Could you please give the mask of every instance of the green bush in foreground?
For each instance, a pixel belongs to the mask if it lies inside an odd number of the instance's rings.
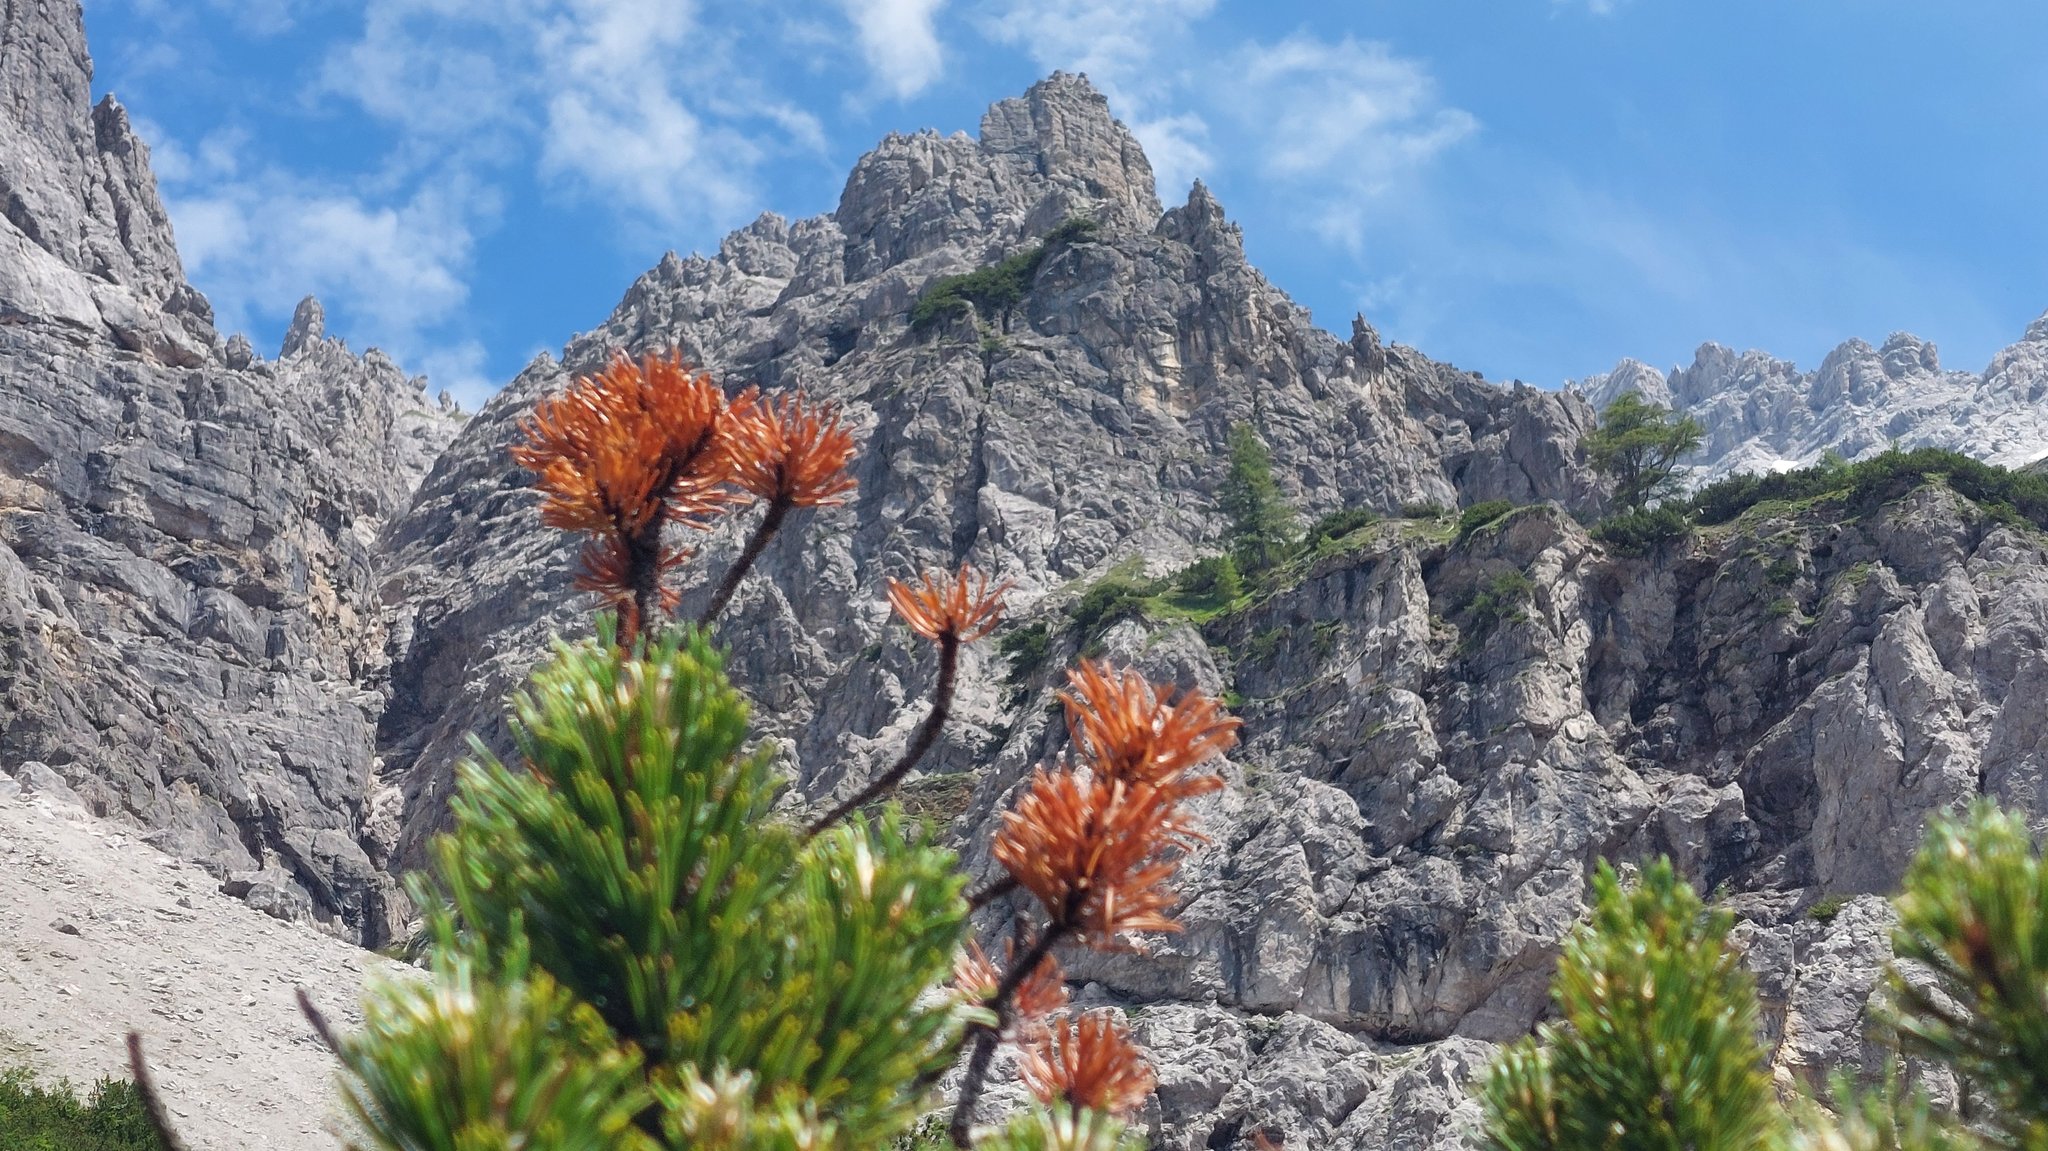
[[[1568,940],[1551,993],[1559,1020],[1503,1053],[1484,1082],[1481,1098],[1487,1121],[1485,1146],[1495,1151],[1542,1151],[1554,1148],[1610,1148],[1634,1151],[1726,1151],[1773,1146],[1783,1135],[1786,1119],[1776,1101],[1757,1034],[1757,1004],[1751,981],[1726,941],[1734,916],[1704,906],[1666,860],[1659,860],[1630,889],[1605,862],[1594,876],[1592,918]]]
[[[0,1072],[0,1147],[8,1151],[165,1151],[149,1120],[139,1092],[132,1083],[102,1078],[83,1099],[62,1082],[52,1089],[39,1086],[26,1068]]]
[[[2022,818],[1979,800],[1966,814],[1936,818],[1895,902],[1899,914],[1887,1020],[1906,1050],[1952,1070],[1963,1088],[1969,1124],[1935,1110],[1923,1093],[1900,1089],[1894,1067],[1863,1069],[1883,1078],[1877,1085],[1857,1084],[1838,1071],[1827,1106],[1810,1099],[1779,1101],[1757,1033],[1758,1001],[1737,952],[1728,945],[1731,914],[1703,906],[1664,860],[1649,867],[1636,887],[1626,888],[1604,862],[1593,881],[1593,910],[1565,947],[1552,989],[1559,1019],[1504,1051],[1478,1089],[1485,1120],[1482,1144],[1491,1151],[1956,1151],[1985,1147],[2048,1151],[2048,869]]]

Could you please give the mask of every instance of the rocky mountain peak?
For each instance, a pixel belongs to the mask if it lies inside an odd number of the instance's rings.
[[[1915,375],[1940,372],[1940,366],[1937,348],[1934,344],[1905,332],[1893,332],[1879,350],[1886,375],[1895,380]]]
[[[1895,441],[1906,447],[1929,445],[1964,450],[1996,463],[2020,466],[2048,455],[2048,413],[2040,405],[2048,390],[2048,314],[2030,324],[2024,339],[1997,354],[1982,374],[1943,369],[1936,344],[1906,332],[1894,332],[1879,346],[1853,337],[1834,348],[1812,372],[1758,350],[1738,353],[1718,343],[1701,344],[1691,365],[1662,374],[1632,359],[1575,385],[1598,407],[1629,388],[1700,420],[1706,438],[1692,465],[1694,478],[1703,481],[1740,471],[1774,470],[1812,463],[1831,450],[1853,459],[1885,450]]]
[[[308,295],[297,305],[281,345],[280,358],[287,359],[297,356],[313,344],[325,337],[325,320],[324,307],[316,297]]]
[[[1039,177],[1107,206],[1110,215],[1138,227],[1149,227],[1161,214],[1153,170],[1135,136],[1111,114],[1108,99],[1081,74],[1055,72],[1017,97],[996,102],[981,121],[981,146],[984,151],[1027,164]]]
[[[867,280],[945,252],[977,263],[1047,232],[1069,217],[1083,216],[1112,231],[1150,232],[1161,216],[1152,170],[1135,136],[1111,115],[1107,99],[1081,76],[1056,72],[1019,96],[995,102],[983,116],[979,139],[928,131],[888,136],[854,165],[832,218],[844,246],[839,269],[814,268],[799,278],[816,285]],[[822,241],[814,224],[806,242]]]
[[[134,134],[124,110],[111,95],[92,105],[92,64],[85,45],[82,11],[77,0],[47,0],[35,3],[10,3],[0,10],[0,136],[0,200],[14,229],[65,265],[93,279],[126,287],[147,302],[165,303],[184,285],[184,276],[144,146]]]

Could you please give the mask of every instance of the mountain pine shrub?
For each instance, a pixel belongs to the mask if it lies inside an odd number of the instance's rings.
[[[1488,1151],[1658,1151],[1667,1147],[1705,1151],[1966,1151],[1987,1148],[2048,1151],[2048,868],[2023,819],[1981,800],[1965,813],[1935,818],[1898,895],[1889,1005],[1880,1013],[1905,1050],[1953,1070],[1960,1082],[1968,1121],[1936,1111],[1923,1092],[1903,1090],[1889,1067],[1874,1086],[1836,1072],[1827,1108],[1812,1099],[1780,1100],[1770,1085],[1753,987],[1726,943],[1732,916],[1703,906],[1664,860],[1651,865],[1631,889],[1603,862],[1594,878],[1591,916],[1568,939],[1552,988],[1558,1019],[1502,1053],[1478,1088]]]
[[[1121,1119],[1149,1097],[1154,1076],[1117,1016],[1069,1009],[1059,947],[1127,947],[1139,933],[1172,931],[1176,859],[1198,841],[1186,801],[1223,786],[1207,766],[1234,742],[1237,723],[1209,698],[1152,685],[1133,672],[1082,663],[1060,695],[1072,749],[1031,773],[991,844],[1005,877],[971,892],[957,858],[886,800],[936,741],[949,712],[962,647],[988,636],[1002,619],[1004,587],[968,569],[888,585],[895,615],[938,649],[931,709],[899,758],[829,810],[792,821],[773,754],[753,742],[746,701],[729,679],[711,629],[748,568],[795,511],[846,499],[853,440],[830,409],[799,396],[726,395],[707,376],[653,356],[616,362],[536,407],[514,456],[537,474],[545,522],[586,537],[577,581],[605,607],[590,638],[562,641],[512,701],[513,763],[477,745],[459,771],[450,830],[435,842],[432,870],[409,881],[433,939],[431,981],[383,984],[369,994],[362,1031],[337,1037],[308,1002],[308,1017],[343,1060],[348,1105],[376,1151],[880,1151],[948,1101],[951,1142],[996,1151],[1110,1151],[1133,1143]],[[696,622],[671,623],[679,599],[666,577],[685,562],[674,532],[700,530],[752,503],[762,507],[743,551]],[[999,1125],[981,1126],[980,1100],[1000,1044],[1013,1043],[1033,1105]],[[970,937],[971,912],[1015,893],[1035,904],[995,950]],[[939,1079],[963,1068],[951,1101],[934,1097]]]
[[[1744,1151],[1777,1146],[1785,1128],[1757,1034],[1758,1010],[1751,980],[1726,942],[1734,916],[1703,904],[1666,860],[1659,860],[1630,887],[1604,862],[1594,876],[1592,916],[1567,940],[1551,992],[1558,1020],[1540,1028],[1536,1038],[1510,1046],[1492,1067],[1481,1088],[1488,1151],[1613,1148],[1631,1151]]]

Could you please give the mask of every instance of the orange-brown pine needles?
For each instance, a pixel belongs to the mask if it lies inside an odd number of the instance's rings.
[[[1166,885],[1178,867],[1172,854],[1195,840],[1176,796],[1157,787],[1068,770],[1050,771],[1039,767],[1022,797],[1004,817],[991,851],[998,862],[1043,905],[1054,927],[1074,932],[1093,947],[1114,947],[1118,935],[1129,932],[1179,930],[1179,924],[1164,913],[1177,901]]]
[[[1023,1045],[1018,1073],[1027,1087],[1044,1103],[1063,1101],[1076,1109],[1099,1111],[1123,1117],[1137,1110],[1155,1087],[1157,1077],[1113,1011],[1099,1010],[1075,1018],[1062,1016],[1029,1037]]]
[[[1222,778],[1194,771],[1233,744],[1239,721],[1223,714],[1217,703],[1196,691],[1172,700],[1170,688],[1152,686],[1136,673],[1085,663],[1068,674],[1072,690],[1061,693],[1074,743],[1087,769],[1037,770],[996,836],[992,853],[1014,879],[1042,903],[1055,926],[1077,932],[1095,946],[1111,946],[1125,932],[1179,930],[1167,913],[1176,899],[1166,885],[1176,871],[1178,853],[1198,840],[1181,805],[1184,800],[1222,788]]]
[[[731,432],[734,483],[761,501],[795,507],[843,504],[846,494],[857,486],[846,470],[854,448],[853,433],[841,427],[837,412],[809,403],[802,394],[759,398],[750,393],[735,403]]]
[[[637,637],[655,608],[673,612],[678,596],[664,578],[688,559],[689,552],[663,543],[663,528],[671,523],[702,530],[728,509],[756,497],[780,502],[784,508],[838,502],[855,483],[845,472],[854,442],[832,410],[797,397],[761,397],[751,390],[731,402],[708,373],[694,372],[676,354],[647,356],[637,361],[618,354],[604,371],[578,378],[564,393],[541,400],[520,426],[525,442],[511,448],[514,460],[537,475],[544,524],[591,537],[583,549],[577,584],[620,612],[622,638]]]
[[[1003,596],[1012,585],[1007,580],[991,588],[987,576],[964,564],[956,575],[922,573],[918,587],[891,578],[888,585],[888,597],[897,614],[917,633],[931,640],[971,643],[987,636],[1000,623],[1005,606]]]
[[[1155,688],[1134,670],[1113,671],[1102,663],[1084,662],[1067,673],[1071,689],[1060,693],[1072,742],[1099,775],[1165,787],[1187,798],[1221,788],[1221,778],[1186,774],[1234,745],[1240,721],[1225,714],[1218,702],[1198,692],[1187,692],[1171,703],[1172,688],[1163,685]]]
[[[1020,982],[1010,1001],[1010,1018],[1013,1024],[1029,1029],[1045,1018],[1065,1008],[1070,999],[1062,967],[1054,956],[1046,954]],[[977,943],[970,941],[967,950],[956,959],[954,981],[955,990],[970,1003],[985,1004],[999,993],[1003,974]],[[1015,941],[1006,942],[1004,957],[1005,967],[1018,962]]]

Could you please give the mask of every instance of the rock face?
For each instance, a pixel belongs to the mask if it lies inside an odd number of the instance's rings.
[[[394,915],[368,795],[385,643],[369,545],[461,422],[378,352],[359,357],[301,324],[278,361],[258,359],[244,339],[221,340],[203,296],[186,284],[143,146],[112,99],[89,106],[90,72],[76,0],[45,0],[0,8],[0,190],[4,195],[0,264],[0,772],[57,775],[97,811],[141,822],[164,851],[202,863],[282,916],[323,920],[354,938],[383,939]]]
[[[394,557],[384,599],[406,604],[380,743],[388,777],[407,794],[400,860],[410,862],[443,815],[450,768],[471,729],[497,739],[500,704],[554,629],[579,626],[588,605],[567,586],[568,544],[537,524],[523,474],[506,457],[520,413],[613,353],[676,348],[730,382],[803,389],[841,404],[865,439],[856,501],[779,540],[725,626],[743,636],[735,671],[789,747],[806,793],[829,793],[898,745],[921,709],[922,653],[887,625],[882,579],[968,560],[1017,581],[1017,603],[1029,603],[1129,558],[1171,569],[1213,545],[1224,525],[1213,501],[1231,426],[1250,421],[1270,444],[1284,482],[1306,512],[1499,498],[1590,506],[1599,498],[1576,444],[1592,413],[1573,396],[1493,386],[1401,347],[1386,348],[1361,320],[1348,344],[1323,332],[1246,263],[1239,232],[1200,184],[1182,206],[1160,213],[1142,152],[1086,80],[1059,74],[987,112],[980,137],[893,136],[857,164],[833,215],[792,223],[769,215],[729,237],[715,257],[668,258],[637,282],[606,324],[531,366],[481,412],[428,478],[413,509],[386,532]],[[1093,236],[1051,245],[1025,300],[1003,316],[957,316],[924,333],[910,329],[906,312],[927,283],[1025,250],[1072,216],[1097,222]],[[972,698],[941,764],[962,770],[1007,718],[991,686]]]
[[[1667,375],[1632,359],[1573,386],[1598,408],[1628,389],[1699,419],[1707,433],[1701,450],[1687,462],[1701,482],[1737,472],[1779,470],[1814,463],[1830,449],[1852,460],[1884,451],[1895,439],[1906,447],[1933,446],[1958,450],[2000,465],[2018,466],[2048,457],[2048,314],[2033,323],[2020,341],[1998,353],[1982,374],[1942,369],[1935,345],[1905,333],[1893,333],[1880,348],[1854,339],[1833,350],[1816,371],[1802,372],[1795,365],[1754,350],[1740,354],[1716,343],[1701,345],[1690,367],[1675,368]]]
[[[142,149],[111,102],[93,110],[75,3],[0,8],[0,83],[8,84],[0,300],[0,791],[75,796],[211,871],[248,903],[378,944],[403,922],[389,875],[421,862],[470,732],[503,749],[502,702],[558,633],[583,633],[591,605],[569,585],[574,544],[540,526],[526,477],[505,454],[530,404],[618,352],[680,351],[730,384],[802,389],[839,404],[864,441],[852,503],[802,518],[779,538],[722,622],[734,672],[805,801],[847,794],[902,748],[935,672],[925,646],[888,621],[882,580],[968,561],[1015,581],[1012,626],[1046,625],[1050,650],[1041,664],[1011,666],[992,644],[969,650],[952,727],[907,794],[943,819],[979,874],[992,821],[1029,767],[1061,751],[1054,670],[1086,650],[1242,702],[1245,740],[1201,814],[1213,843],[1184,869],[1184,931],[1139,954],[1070,956],[1080,1000],[1124,1008],[1160,1066],[1149,1123],[1161,1149],[1232,1151],[1270,1134],[1289,1146],[1448,1148],[1464,1139],[1470,1080],[1500,1042],[1530,1030],[1593,861],[1671,855],[1692,881],[1732,902],[1786,1080],[1869,1059],[1860,1020],[1887,957],[1885,903],[1931,812],[1983,790],[2048,821],[2048,559],[2042,538],[1931,486],[1850,522],[1761,512],[1637,557],[1609,553],[1579,525],[1602,501],[1579,445],[1599,401],[1630,385],[1698,412],[1715,428],[1710,467],[1872,447],[1870,428],[1951,426],[2018,445],[2044,375],[2048,322],[1967,388],[1917,342],[1848,346],[1815,375],[1715,351],[1668,379],[1636,364],[1563,394],[1496,386],[1382,339],[1361,317],[1346,341],[1325,332],[1246,263],[1240,233],[1204,187],[1163,211],[1144,154],[1085,79],[1059,74],[989,110],[979,136],[895,135],[858,163],[834,212],[796,223],[765,215],[708,256],[665,257],[599,327],[535,362],[463,427],[378,353],[352,356],[304,302],[275,361],[218,334],[180,271]],[[1083,633],[1065,610],[1108,571],[1170,572],[1220,548],[1225,444],[1240,422],[1259,430],[1287,496],[1307,516],[1364,508],[1384,518],[1323,545],[1259,603],[1202,625],[1132,617]],[[913,328],[908,315],[928,285],[1042,245],[1043,259],[1014,307]],[[1524,506],[1465,532],[1437,510],[1496,499]],[[744,516],[703,542],[698,569],[717,573],[735,552]]]
[[[858,164],[833,215],[794,223],[763,216],[708,257],[668,258],[634,285],[606,324],[531,366],[470,423],[381,542],[391,552],[382,599],[394,605],[392,692],[378,735],[386,782],[404,795],[397,860],[412,862],[444,816],[452,766],[471,730],[502,748],[501,702],[557,630],[581,631],[588,605],[568,589],[572,545],[537,525],[532,494],[504,452],[531,403],[612,354],[678,348],[731,383],[802,388],[840,404],[865,438],[858,498],[783,535],[724,622],[734,670],[805,798],[844,794],[903,746],[933,672],[923,645],[886,620],[881,580],[966,560],[1015,580],[1019,624],[1047,623],[1054,648],[1044,667],[1011,667],[985,647],[967,656],[956,722],[911,793],[940,800],[973,869],[1015,781],[1061,747],[1049,670],[1094,645],[1158,678],[1244,697],[1245,743],[1205,816],[1214,844],[1185,870],[1184,932],[1139,955],[1071,955],[1084,1000],[1124,1007],[1161,1065],[1154,1135],[1162,1148],[1246,1148],[1267,1131],[1291,1146],[1450,1147],[1463,1139],[1468,1081],[1500,1040],[1526,1033],[1541,1015],[1558,942],[1579,914],[1592,861],[1672,855],[1695,883],[1736,900],[1788,1080],[1864,1057],[1861,1014],[1886,956],[1882,900],[1858,899],[1825,923],[1806,913],[1824,896],[1886,892],[1897,880],[1928,813],[1983,788],[2043,815],[2044,745],[2048,576],[2039,535],[2001,525],[1943,489],[1927,489],[1856,524],[1753,518],[1642,558],[1608,554],[1572,517],[1599,501],[1576,445],[1593,412],[1581,396],[1492,387],[1356,326],[1348,343],[1326,335],[1246,264],[1239,235],[1205,188],[1160,213],[1142,156],[1085,81],[1058,75],[988,113],[980,137],[894,136]],[[1102,635],[1076,634],[1062,609],[1105,572],[1127,562],[1161,574],[1218,548],[1224,442],[1238,421],[1261,431],[1288,495],[1307,513],[1503,499],[1534,505],[1466,537],[1426,513],[1352,535],[1263,603],[1206,627],[1126,620]],[[1094,234],[1050,246],[1022,303],[913,331],[906,313],[928,283],[1024,251],[1074,215],[1098,221]],[[699,562],[716,572],[735,549],[731,534],[712,537]]]

